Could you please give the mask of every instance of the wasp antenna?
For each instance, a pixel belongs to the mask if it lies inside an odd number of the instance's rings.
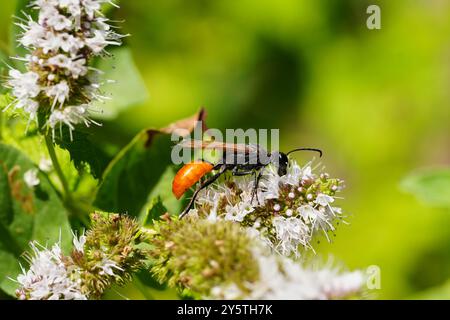
[[[319,153],[319,157],[322,157],[323,153],[322,150],[314,148],[297,148],[299,149],[294,149],[288,152],[287,155],[288,155],[295,152],[300,151],[311,151]]]

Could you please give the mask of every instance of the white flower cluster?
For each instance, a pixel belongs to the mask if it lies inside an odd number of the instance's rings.
[[[83,280],[83,274],[87,271],[75,263],[73,259],[74,255],[80,258],[85,254],[86,237],[83,232],[79,237],[73,233],[73,256],[64,256],[58,243],[50,249],[41,246],[35,242],[30,243],[33,252],[27,254],[30,266],[27,272],[22,266],[22,273],[17,278],[16,282],[21,286],[16,292],[16,296],[22,300],[85,300],[89,298],[89,293],[82,292]],[[98,270],[99,276],[116,276],[115,270],[124,271],[116,262],[104,255],[92,268]]]
[[[249,299],[261,299],[270,300],[291,299],[324,300],[348,298],[361,292],[365,282],[364,274],[360,271],[342,272],[337,268],[325,267],[317,270],[300,265],[287,258],[259,254],[258,258],[260,269],[260,279],[253,287]]]
[[[259,280],[248,285],[249,293],[245,293],[234,284],[227,285],[223,287],[219,286],[212,289],[211,294],[211,298],[220,299],[237,299],[266,300],[319,300],[342,299],[360,295],[364,291],[365,277],[361,271],[342,271],[338,268],[325,266],[320,269],[305,267],[285,257],[263,253],[259,248],[254,251],[255,258],[258,262],[259,268]]]
[[[63,256],[59,244],[55,244],[51,250],[40,246],[36,242],[31,243],[32,252],[29,256],[30,267],[28,271],[22,268],[22,274],[18,276],[17,281],[21,287],[15,292],[19,299],[24,300],[86,300],[87,298],[81,291],[81,281],[79,277],[79,270],[72,266],[68,267],[63,260]]]
[[[101,262],[97,265],[97,268],[101,270],[99,274],[102,275],[116,276],[115,275],[114,270],[115,269],[119,271],[123,271],[123,269],[117,265],[117,263],[112,260],[108,258],[104,257]]]
[[[69,255],[65,255],[61,252],[60,243],[54,245],[50,250],[35,243],[31,243],[32,252],[27,254],[29,270],[22,268],[22,274],[18,276],[17,281],[19,287],[16,294],[19,299],[58,299],[62,300],[75,299],[100,299],[105,291],[114,284],[121,285],[132,279],[133,273],[145,266],[144,262],[145,258],[144,251],[136,247],[146,238],[140,236],[140,228],[136,221],[130,218],[116,214],[109,214],[97,212],[91,214],[92,222],[91,228],[86,232],[79,235],[73,232],[73,245]]]
[[[265,169],[257,192],[254,196],[255,184],[253,177],[235,177],[230,181],[220,182],[202,191],[196,200],[196,208],[193,213],[210,220],[221,219],[235,221],[250,229],[254,233],[258,234],[278,252],[286,256],[294,255],[300,256],[299,248],[312,248],[311,243],[315,235],[321,232],[330,240],[328,233],[335,231],[334,222],[338,223],[343,218],[341,208],[334,206],[336,195],[342,188],[343,181],[336,179],[331,179],[328,174],[322,173],[318,175],[314,173],[310,163],[302,168],[294,161],[290,161],[286,175],[280,177],[274,167],[270,166]]]
[[[123,271],[123,269],[117,265],[117,263],[109,258],[106,253],[107,252],[102,252],[102,256],[100,261],[96,264],[95,268],[100,270],[99,274],[103,276],[104,275],[115,276],[114,269],[121,271]],[[84,233],[78,237],[74,232],[73,235],[73,250],[79,254],[84,254],[85,252],[86,237]],[[103,249],[106,251],[106,248]]]
[[[29,16],[17,24],[24,32],[18,42],[30,52],[25,58],[15,58],[25,62],[27,71],[23,73],[15,69],[10,70],[7,84],[11,89],[15,99],[12,104],[17,109],[21,109],[29,116],[29,122],[38,120],[38,114],[43,115],[46,122],[41,124],[51,129],[54,135],[55,128],[67,125],[71,135],[76,125],[83,123],[87,126],[95,122],[90,119],[89,109],[90,103],[94,100],[101,100],[105,98],[99,92],[100,84],[95,79],[100,71],[89,67],[88,62],[94,56],[103,54],[107,45],[120,45],[122,36],[114,32],[105,17],[101,14],[100,9],[103,3],[113,3],[107,0],[36,0],[32,2],[33,8],[39,10],[37,22]]]

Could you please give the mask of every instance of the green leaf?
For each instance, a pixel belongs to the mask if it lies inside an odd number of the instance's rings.
[[[410,299],[415,300],[449,300],[450,298],[450,280],[441,286],[431,288],[427,290],[414,295],[414,296],[410,297]]]
[[[179,300],[180,298],[177,289],[168,287],[167,284],[163,284],[159,283],[155,277],[147,270],[141,270],[135,275],[141,284],[140,291],[156,300],[168,300],[166,299],[175,300]]]
[[[149,226],[153,225],[153,221],[156,221],[160,219],[160,217],[168,212],[166,208],[163,204],[161,199],[162,198],[158,196],[152,200],[149,206],[149,208],[145,217],[142,225],[145,226]]]
[[[411,174],[404,179],[401,183],[402,190],[413,194],[420,200],[428,205],[440,207],[450,207],[450,169],[446,168],[440,169],[432,169],[422,170]]]
[[[182,210],[183,201],[178,200],[173,196],[172,191],[172,182],[175,176],[176,172],[174,166],[169,166],[165,171],[157,184],[153,189],[148,197],[149,201],[144,207],[143,211],[141,212],[140,217],[144,217],[143,220],[145,221],[148,214],[148,208],[152,208],[154,204],[155,199],[159,199],[159,200],[164,207],[166,211],[163,213],[167,212],[172,215],[177,214]]]
[[[11,197],[11,191],[8,179],[8,172],[2,168],[4,170],[0,170],[0,223],[4,225],[9,225],[12,221],[14,213],[13,208],[13,203]]]
[[[121,300],[125,299],[134,300],[180,300],[177,290],[173,288],[168,288],[164,285],[159,284],[156,280],[152,278],[151,274],[145,270],[140,270],[135,276],[131,282],[129,282],[123,286],[114,285],[106,291],[102,298],[105,300]]]
[[[95,191],[98,185],[98,181],[92,176],[100,177],[110,161],[111,157],[107,156],[105,152],[90,141],[88,134],[81,132],[74,132],[75,139],[73,146],[67,143],[70,139],[66,140],[65,146],[68,150],[63,149],[57,145],[55,149],[56,154],[65,176],[68,181],[72,191],[76,193],[77,198],[82,198],[84,202],[92,202]],[[20,117],[15,117],[12,112],[6,112],[4,122],[2,129],[1,141],[16,148],[26,155],[32,161],[36,164],[40,163],[41,159],[49,157],[43,137],[34,129],[30,129],[25,134],[26,126],[26,122]],[[62,187],[59,179],[54,170],[48,175],[54,187],[60,190]],[[6,95],[0,95],[0,107],[5,106],[12,100]],[[59,136],[55,136],[56,142],[61,142]],[[62,134],[67,134],[66,129],[64,129]],[[0,113],[0,118],[4,114]]]
[[[82,170],[87,165],[90,167],[90,172],[95,179],[100,179],[104,171],[108,165],[111,159],[103,150],[91,142],[87,133],[77,130],[72,133],[72,141],[71,139],[68,128],[64,127],[62,136],[56,135],[55,142],[63,149],[68,151],[71,159],[78,170]]]
[[[100,59],[95,67],[104,72],[103,79],[112,80],[115,82],[105,84],[101,89],[108,94],[112,94],[112,98],[104,103],[99,103],[95,106],[102,111],[96,118],[108,120],[114,119],[122,112],[133,106],[146,101],[149,96],[146,86],[133,60],[131,52],[128,48],[124,47],[110,51],[113,55],[113,59]]]
[[[1,213],[0,220],[0,288],[9,294],[13,294],[16,284],[7,278],[15,278],[20,271],[19,262],[22,253],[28,250],[30,241],[35,240],[44,245],[50,245],[61,240],[63,249],[69,249],[71,240],[71,233],[66,211],[58,196],[44,173],[39,173],[40,184],[32,190],[23,181],[23,174],[30,169],[36,169],[35,165],[20,151],[4,144],[0,144],[0,187],[1,191],[0,202],[0,208],[7,211]]]
[[[172,143],[169,135],[153,130],[145,130],[138,134],[129,145],[125,147],[106,169],[103,180],[99,188],[94,205],[100,209],[105,211],[127,213],[130,215],[137,217],[146,203],[149,195],[159,181],[166,169],[171,163],[171,149]]]
[[[124,213],[137,217],[141,215],[149,199],[162,195],[168,195],[171,189],[168,185],[169,177],[174,174],[168,170],[171,163],[171,148],[173,144],[171,137],[171,133],[191,132],[198,120],[203,122],[207,113],[202,108],[198,113],[188,118],[176,122],[160,130],[151,129],[142,131],[118,154],[105,171],[102,182],[97,193],[94,205],[104,211]],[[163,190],[156,189],[165,185]]]

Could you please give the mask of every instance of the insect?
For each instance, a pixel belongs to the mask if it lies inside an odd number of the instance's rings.
[[[201,149],[218,150],[222,152],[222,160],[215,165],[203,160],[198,160],[185,164],[177,173],[174,178],[172,185],[172,191],[178,200],[185,192],[198,182],[200,182],[195,190],[189,203],[180,215],[182,219],[193,206],[196,198],[201,190],[205,189],[217,180],[221,176],[227,172],[231,172],[235,176],[242,176],[253,175],[255,180],[254,189],[252,193],[252,202],[257,193],[260,180],[262,176],[262,169],[270,164],[274,165],[279,176],[283,176],[287,174],[287,169],[289,161],[289,154],[299,151],[311,151],[318,152],[321,158],[323,152],[319,149],[313,148],[298,148],[285,153],[277,151],[270,153],[258,145],[246,144],[231,144],[219,142],[209,142],[193,140],[182,142],[182,147],[193,149]],[[215,173],[201,182],[201,178],[214,171]]]

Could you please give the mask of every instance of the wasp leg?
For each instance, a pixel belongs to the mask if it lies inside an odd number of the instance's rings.
[[[240,170],[236,167],[234,167],[232,171],[232,175],[235,176],[245,176],[255,173],[251,170],[247,171],[238,171]]]
[[[262,171],[259,171],[257,175],[255,171],[255,173],[254,178],[255,176],[255,186],[252,193],[251,203],[253,203],[253,200],[256,195],[256,198],[259,206],[260,205],[261,205],[258,195],[258,191],[259,185],[262,175]]]
[[[209,178],[200,184],[194,193],[189,203],[180,215],[180,219],[182,219],[189,211],[193,206],[196,198],[201,190],[207,187],[217,180],[225,171],[229,169],[227,165],[222,165],[219,172]]]
[[[236,166],[232,171],[233,176],[246,176],[252,174],[254,174],[254,170],[243,171],[239,171],[239,168],[238,170]]]

